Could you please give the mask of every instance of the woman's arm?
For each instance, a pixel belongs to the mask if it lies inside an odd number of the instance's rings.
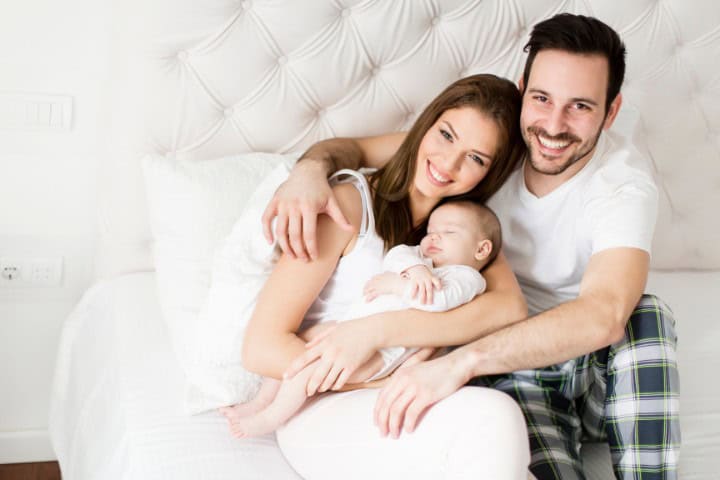
[[[316,260],[309,263],[282,255],[259,295],[256,306],[247,328],[243,346],[242,362],[246,369],[267,376],[279,378],[292,360],[305,350],[305,344],[296,334],[304,316],[334,271],[338,260],[355,234],[341,229],[326,214],[319,218],[318,235],[320,254]],[[362,206],[359,193],[352,184],[339,185],[333,189],[343,213],[349,218],[357,231],[362,215]]]
[[[293,258],[316,258],[318,253],[316,234],[316,221],[318,214],[325,213],[344,229],[350,230],[348,223],[339,208],[327,181],[329,175],[343,168],[357,169],[361,167],[369,167],[378,168],[384,165],[399,147],[407,133],[401,132],[381,136],[358,138],[340,138],[321,141],[311,147],[303,155],[293,169],[288,180],[280,186],[264,212],[262,218],[264,235],[270,243],[276,238],[283,252]],[[274,236],[271,226],[274,217],[277,217]]]
[[[313,388],[321,390],[341,388],[360,360],[367,355],[368,350],[373,351],[386,347],[397,346],[419,347],[460,345],[489,334],[526,317],[527,308],[518,283],[501,251],[492,265],[483,272],[487,282],[487,290],[469,303],[448,312],[435,313],[410,310],[382,313],[360,319],[346,321],[336,325],[324,335],[310,343],[307,350],[292,362],[286,374],[291,377],[318,358],[324,359],[325,370],[319,368],[308,383],[308,391],[314,393]],[[343,371],[343,376],[332,375],[333,371]]]
[[[502,252],[493,263],[482,272],[488,284],[486,291],[466,304],[446,312],[437,313],[414,310],[408,310],[378,314],[359,321],[367,324],[361,327],[378,332],[376,348],[402,345],[411,347],[444,346],[460,345],[482,337],[527,317],[527,306],[516,278]]]

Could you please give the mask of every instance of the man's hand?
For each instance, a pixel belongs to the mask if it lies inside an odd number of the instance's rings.
[[[399,368],[390,378],[379,394],[374,411],[374,420],[383,436],[390,434],[393,438],[397,438],[403,429],[408,433],[413,432],[417,425],[422,414],[434,404],[450,395],[459,389],[466,383],[467,375],[459,366],[450,354],[436,359],[404,368]]]
[[[410,283],[410,295],[413,299],[417,298],[422,304],[431,304],[433,301],[433,290],[443,288],[439,278],[433,275],[430,269],[424,265],[416,265],[407,269],[403,272],[402,276],[408,279]]]
[[[343,230],[352,231],[353,228],[341,211],[323,170],[309,160],[297,164],[286,181],[278,189],[262,215],[263,231],[268,242],[272,243],[275,236],[282,251],[291,258],[316,259],[318,254],[316,234],[317,216],[324,213],[331,217]],[[271,225],[274,218],[276,218],[275,233],[274,237]]]

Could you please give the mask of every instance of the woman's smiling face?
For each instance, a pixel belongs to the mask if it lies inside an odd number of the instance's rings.
[[[496,154],[500,140],[500,131],[496,123],[474,107],[460,107],[446,110],[425,134],[419,146],[413,189],[427,198],[439,199],[469,192],[484,178]]]

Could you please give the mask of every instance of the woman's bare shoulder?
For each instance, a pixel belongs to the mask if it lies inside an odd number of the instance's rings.
[[[361,223],[363,207],[362,202],[362,198],[359,190],[352,183],[342,183],[332,187],[335,196],[339,207],[349,222],[358,229]]]

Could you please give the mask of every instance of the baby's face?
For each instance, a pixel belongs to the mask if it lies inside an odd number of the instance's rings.
[[[468,215],[463,208],[452,204],[447,204],[439,207],[433,211],[429,219],[426,236],[421,240],[420,247],[423,254],[432,260],[435,267],[461,264],[475,268],[477,261],[475,257],[479,244],[482,240],[480,233],[480,228],[476,225],[472,224],[474,216]]]

